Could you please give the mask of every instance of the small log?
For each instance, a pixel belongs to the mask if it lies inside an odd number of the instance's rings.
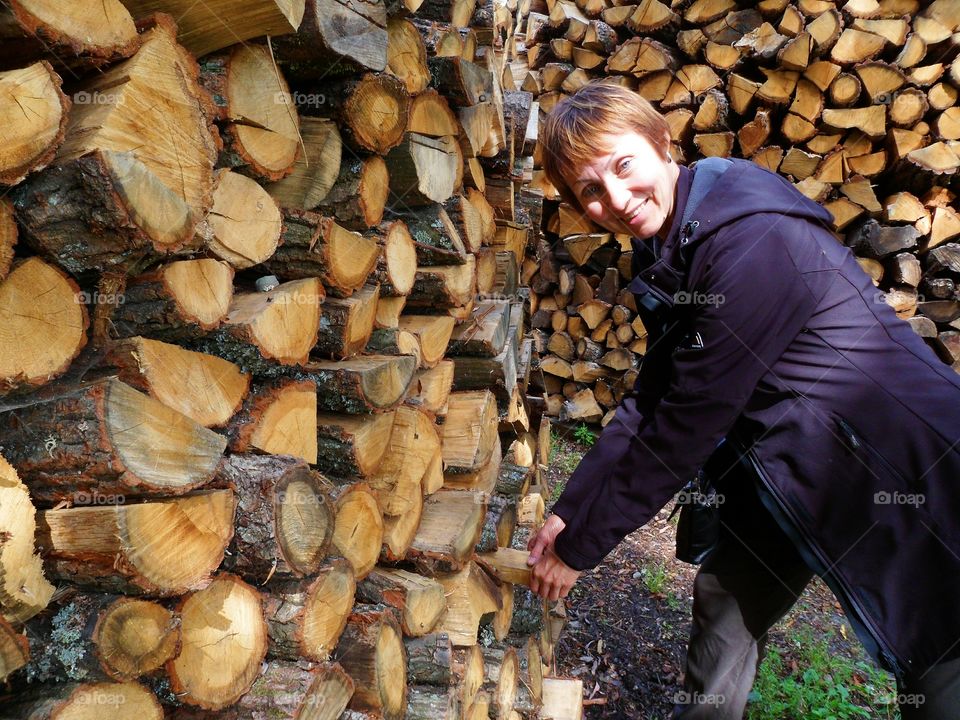
[[[61,78],[45,60],[23,68],[0,73],[0,94],[4,99],[0,111],[6,129],[2,144],[2,158],[0,162],[0,185],[16,185],[30,173],[43,169],[52,161],[64,138],[67,115],[71,103],[61,90]],[[19,2],[14,7],[23,7]]]
[[[198,85],[196,62],[174,41],[174,27],[168,16],[143,33],[143,44],[134,56],[91,78],[83,87],[94,102],[73,105],[70,129],[60,150],[60,161],[20,185],[14,195],[19,217],[29,244],[74,274],[107,267],[135,268],[152,259],[195,246],[194,230],[212,203],[216,143],[205,113],[204,90]]]
[[[384,516],[384,523],[383,544],[380,554],[381,561],[394,562],[406,559],[420,524],[423,508],[423,493],[426,489],[421,480],[413,486],[407,499],[407,510],[402,515]]]
[[[19,624],[24,622],[44,609],[53,595],[54,588],[44,577],[41,558],[34,552],[34,539],[36,527],[36,514],[26,486],[20,482],[16,470],[0,455],[0,541],[0,620]],[[11,646],[7,643],[1,643],[7,651],[14,652],[20,645]]]
[[[37,257],[17,261],[12,270],[0,284],[0,320],[3,324],[6,338],[0,362],[0,394],[21,389],[28,390],[47,383],[65,373],[87,343],[89,316],[84,303],[85,296],[74,281],[62,271]]]
[[[106,361],[118,370],[119,379],[206,427],[224,426],[239,409],[250,388],[250,376],[240,371],[234,364],[217,357],[185,350],[179,346],[138,337],[119,341],[110,348]]]
[[[232,418],[226,430],[230,451],[234,453],[250,452],[255,449],[263,452],[298,457],[309,463],[317,463],[317,389],[315,381],[282,379],[274,382],[256,385],[240,409]]]
[[[317,417],[318,435],[318,449],[317,468],[336,477],[358,476],[367,478],[376,471],[383,459],[392,429],[395,411],[369,415],[343,415],[328,413],[319,413]]]
[[[389,180],[386,164],[380,156],[375,155],[362,158],[352,158],[342,164],[336,180],[330,189],[315,207],[317,211],[335,218],[337,223],[350,230],[361,231],[378,225],[382,220],[389,192]]]
[[[408,356],[365,355],[360,357],[338,361],[311,361],[297,369],[296,376],[315,382],[316,406],[325,412],[361,414],[391,410],[397,405],[411,386],[416,366],[415,358]]]
[[[437,630],[448,634],[454,646],[476,646],[480,619],[483,615],[500,609],[500,601],[498,588],[491,578],[474,562],[470,562],[461,570],[451,574],[439,575],[436,579],[444,586],[447,597],[448,611]],[[479,689],[477,685],[467,697],[471,697]],[[482,670],[480,676],[482,683]]]
[[[229,548],[223,568],[261,585],[271,578],[303,577],[316,571],[326,554],[332,538],[334,523],[333,508],[327,494],[325,481],[302,460],[282,455],[234,454],[224,459],[217,473],[217,481],[234,489],[238,502],[237,531]]]
[[[379,283],[381,296],[407,296],[413,288],[417,267],[417,256],[414,242],[405,224],[401,221],[387,221],[369,235],[376,240],[381,251],[372,277],[373,281]]]
[[[360,2],[355,0],[343,3],[332,0],[306,0],[303,19],[295,33],[272,39],[277,60],[289,68],[288,73],[302,80],[316,79],[327,74],[333,64],[342,64],[353,70],[384,71],[387,61],[386,5],[382,2]]]
[[[338,647],[339,662],[355,683],[355,691],[349,707],[380,713],[385,720],[399,720],[405,716],[407,692],[406,665],[406,655],[399,625],[392,610],[377,605],[369,606],[359,605],[350,617]]]
[[[435,486],[443,483],[442,475],[430,478],[427,473],[439,473],[440,439],[436,426],[429,415],[416,408],[404,405],[396,410],[389,441],[384,454],[384,459],[375,473],[369,479],[370,486],[374,491],[383,514],[393,516],[403,516],[417,505],[424,494],[423,485]]]
[[[26,636],[15,631],[13,627],[4,619],[0,616],[0,680],[3,680],[15,671],[26,665],[29,659],[29,645]]]
[[[166,494],[181,494],[203,486],[212,478],[226,445],[226,440],[176,411],[116,380],[108,378],[2,415],[0,419],[0,442],[6,449],[6,456],[30,488],[32,497],[39,502],[52,503],[68,500],[76,504],[96,504],[105,502],[104,497],[111,497],[110,502],[123,502],[126,497]]]
[[[218,328],[228,315],[234,291],[233,284],[234,270],[228,263],[212,259],[200,259],[173,262],[130,280],[113,317],[113,327],[118,337],[142,336],[172,342],[180,342],[199,338],[206,332]]]
[[[402,569],[376,568],[357,587],[358,600],[368,603],[380,603],[394,607],[399,611],[400,626],[405,637],[419,637],[431,632],[446,610],[446,601],[443,588],[437,581]]]
[[[422,410],[435,415],[445,415],[447,411],[448,399],[452,389],[454,374],[454,362],[449,360],[442,360],[435,367],[418,371],[408,391],[407,400],[418,405]]]
[[[366,286],[349,297],[341,299],[328,299],[323,305],[318,336],[314,350],[322,355],[336,359],[345,359],[360,353],[366,346],[373,332],[376,315],[376,306],[379,299],[379,284]]]
[[[436,366],[443,358],[447,351],[455,323],[454,319],[448,316],[418,315],[402,315],[398,321],[398,329],[402,332],[408,333],[417,340],[419,363],[420,368],[430,368]]]
[[[318,571],[316,576],[301,580],[272,583],[264,595],[264,607],[270,643],[268,653],[271,657],[292,660],[303,658],[315,662],[325,662],[330,658],[345,627],[355,600],[356,584],[352,567],[344,558],[330,558]]]
[[[467,262],[467,251],[457,227],[441,203],[418,208],[406,208],[399,212],[394,213],[394,216],[404,221],[414,241],[418,264],[423,266],[442,265],[459,265]]]
[[[416,95],[424,91],[430,83],[430,75],[427,65],[427,53],[419,32],[416,26],[405,17],[391,16],[387,23],[387,59],[388,71],[403,82],[410,95]]]
[[[279,181],[265,185],[267,191],[281,207],[306,210],[316,210],[328,197],[344,168],[341,163],[342,157],[342,140],[335,122],[324,118],[301,117],[300,122],[300,139],[302,152],[298,156],[289,175]],[[370,199],[377,195],[366,188],[363,192],[363,198]],[[358,202],[355,196],[352,201]],[[324,212],[329,215],[336,213]]]
[[[361,580],[373,569],[379,556],[383,534],[383,516],[372,490],[364,483],[355,483],[342,488],[336,500],[336,523],[333,538],[333,543],[338,552],[350,562],[357,580]]]
[[[178,595],[201,584],[220,564],[233,533],[233,524],[236,501],[231,490],[203,492],[180,498],[156,500],[140,504],[87,507],[42,511],[38,519],[37,544],[44,558],[48,574],[54,578],[68,580],[76,585],[101,591],[164,596]]]
[[[311,349],[317,344],[320,324],[320,305],[326,294],[319,278],[314,277],[283,283],[266,292],[238,293],[233,296],[228,314],[219,328],[203,337],[195,343],[198,350],[230,360],[246,371],[269,376],[278,374],[282,365],[297,365],[306,362]]]
[[[486,302],[475,305],[471,321],[457,326],[452,335],[448,353],[455,356],[466,355],[473,355],[485,357],[495,357],[502,351],[506,342],[509,319],[509,304],[504,302]]]
[[[458,144],[453,137],[434,138],[414,133],[406,133],[402,141],[385,156],[389,175],[389,186],[396,199],[387,203],[391,209],[420,206],[446,201],[461,183],[463,174],[463,156]]]
[[[333,295],[348,296],[363,287],[376,264],[380,249],[375,240],[347,230],[332,219],[310,211],[285,209],[282,243],[273,256],[263,266],[282,279],[296,279],[317,277]]]
[[[488,461],[493,451],[496,434],[498,412],[493,394],[487,390],[450,393],[448,410],[443,428],[443,458],[448,470],[463,472],[478,469]]]
[[[480,536],[486,510],[485,494],[469,490],[441,489],[425,499],[420,526],[410,549],[410,556],[441,560],[455,567],[462,567],[469,559]]]
[[[486,679],[483,690],[491,696],[491,717],[508,719],[513,709],[520,678],[520,672],[517,651],[509,646],[498,647],[492,646],[483,649]]]
[[[541,717],[562,718],[572,720],[580,720],[583,716],[583,680],[554,677],[544,677],[543,682],[543,689],[542,706],[540,710]]]
[[[213,195],[213,205],[207,218],[198,225],[197,232],[210,253],[228,262],[236,269],[244,269],[263,262],[275,252],[280,238],[283,224],[279,207],[266,191],[255,181],[228,170],[221,170],[218,175],[219,180]]]
[[[496,494],[489,494],[487,513],[484,522],[484,526],[479,539],[474,549],[475,553],[493,552],[499,547],[509,546],[512,541],[517,522],[517,509],[516,502],[513,497]]]
[[[518,585],[529,586],[531,569],[527,563],[528,551],[518,550],[506,547],[501,547],[492,552],[478,554],[477,561],[495,577],[502,582]]]
[[[181,622],[182,644],[179,656],[166,664],[171,688],[179,701],[208,710],[218,710],[234,704],[250,689],[260,672],[260,665],[266,655],[268,644],[267,624],[263,617],[263,602],[258,592],[234,575],[222,572],[205,588],[188,595],[178,607]]]

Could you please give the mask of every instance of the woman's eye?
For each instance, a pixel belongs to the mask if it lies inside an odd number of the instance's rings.
[[[597,185],[588,185],[583,188],[582,192],[584,196],[590,196],[594,195],[597,191]]]
[[[631,164],[632,160],[631,158],[626,158],[621,161],[619,166],[620,172],[627,170]]]

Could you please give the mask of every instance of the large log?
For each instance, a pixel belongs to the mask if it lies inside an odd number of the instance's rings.
[[[411,356],[364,355],[349,359],[337,361],[315,360],[308,362],[295,372],[295,376],[315,382],[316,405],[322,412],[358,414],[384,412],[393,409],[403,398],[411,384],[416,366],[415,358]]]
[[[467,259],[467,251],[456,225],[441,204],[434,204],[423,207],[398,210],[392,214],[405,222],[414,241],[418,263],[425,266],[453,264],[457,265],[465,263]]]
[[[372,275],[372,280],[380,285],[380,296],[406,297],[412,289],[417,269],[417,256],[414,242],[404,222],[395,220],[385,222],[368,235],[376,240],[380,248],[380,253],[375,270]]]
[[[485,391],[468,391],[451,393],[448,410],[443,428],[443,457],[448,470],[460,472],[478,469],[488,461],[493,451],[497,432],[497,408],[492,393]]]
[[[263,584],[270,578],[302,577],[314,574],[325,557],[332,538],[335,521],[332,504],[328,496],[324,479],[303,461],[289,456],[236,454],[225,458],[217,473],[217,481],[231,487],[236,494],[238,503],[237,527],[223,567],[257,584]]]
[[[414,285],[407,299],[407,306],[411,308],[458,308],[466,305],[476,293],[476,264],[474,255],[468,254],[463,265],[418,266]]]
[[[374,567],[379,556],[383,534],[383,517],[375,496],[365,483],[355,483],[341,488],[336,501],[336,522],[333,539],[334,546],[350,563],[358,580],[362,580]]]
[[[423,486],[435,487],[443,481],[439,473],[441,445],[438,432],[430,417],[419,409],[403,405],[396,410],[390,437],[383,459],[377,471],[370,476],[369,482],[385,515],[402,516],[413,509],[423,495],[429,492]]]
[[[38,502],[55,503],[66,500],[78,505],[122,502],[128,497],[163,494],[174,495],[202,487],[212,478],[226,445],[226,440],[178,412],[114,379],[106,379],[66,392],[61,395],[0,415],[0,440],[12,465],[16,468]]]
[[[494,612],[500,608],[499,592],[493,580],[475,563],[471,562],[466,567],[455,573],[437,576],[438,581],[444,586],[447,595],[448,611],[438,629],[448,634],[453,644],[457,646],[473,646],[477,644],[477,636],[480,619],[486,613]]]
[[[180,594],[200,584],[219,566],[234,531],[235,496],[228,490],[214,490],[180,498],[159,500],[138,504],[56,509],[41,512],[38,521],[37,542],[49,576],[101,591],[167,596]]]
[[[143,34],[143,44],[134,56],[93,77],[82,89],[96,101],[72,107],[70,129],[53,165],[17,188],[14,201],[29,244],[74,273],[114,266],[128,269],[156,257],[194,246],[194,228],[211,207],[217,143],[207,118],[205,94],[198,82],[197,62],[176,42],[171,21],[162,19]]]
[[[250,689],[260,672],[260,665],[266,654],[268,643],[267,624],[263,617],[262,601],[259,593],[234,575],[222,572],[205,588],[188,595],[178,607],[181,624],[182,643],[179,655],[166,664],[171,689],[179,701],[208,710],[218,710],[233,704]]]
[[[202,238],[209,252],[228,262],[236,269],[245,269],[260,263],[273,255],[281,238],[283,223],[279,207],[272,197],[254,180],[228,170],[219,170],[218,183],[213,195],[213,205],[208,216],[198,227],[197,232]]]

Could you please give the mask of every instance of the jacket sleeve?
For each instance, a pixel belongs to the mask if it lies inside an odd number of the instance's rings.
[[[604,457],[586,456],[591,468],[606,467],[605,472],[593,472],[594,485],[589,493],[578,491],[559,511],[567,526],[556,538],[555,551],[570,567],[581,570],[595,567],[626,535],[649,521],[694,474],[733,426],[762,377],[768,373],[814,312],[817,302],[792,257],[783,233],[810,234],[810,224],[802,220],[758,214],[720,232],[698,249],[695,263],[703,269],[700,280],[690,294],[697,307],[692,325],[703,346],[687,344],[674,351],[671,376],[667,390],[650,415],[634,428],[617,431],[617,450]]]

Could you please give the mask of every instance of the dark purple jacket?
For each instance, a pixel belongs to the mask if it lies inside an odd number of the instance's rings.
[[[673,224],[658,265],[638,274],[630,289],[687,293],[671,312],[670,330],[650,337],[638,383],[574,473],[553,509],[567,524],[556,540],[556,553],[573,569],[593,568],[629,533],[648,522],[696,473],[724,437],[739,438],[758,468],[763,499],[812,566],[833,588],[867,648],[886,668],[908,675],[960,654],[960,378],[891,310],[851,254],[822,224],[830,215],[781,177],[748,161],[736,160],[693,212],[698,225],[684,243],[680,227],[693,172],[681,166]]]

